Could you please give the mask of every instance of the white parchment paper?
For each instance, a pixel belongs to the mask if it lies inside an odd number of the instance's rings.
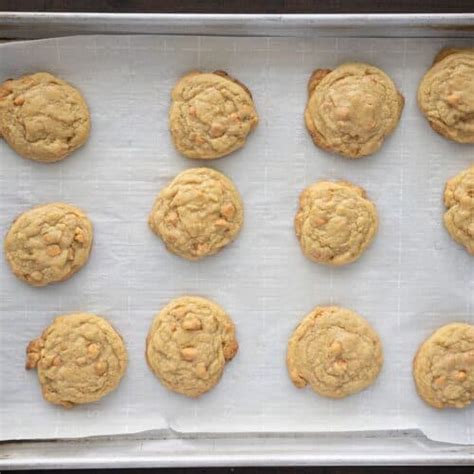
[[[76,85],[86,97],[92,113],[92,133],[88,145],[63,162],[46,166],[22,159],[0,142],[0,234],[4,236],[14,216],[36,204],[60,200],[82,207],[95,225],[95,245],[88,265],[68,282],[39,289],[31,288],[13,277],[2,258],[0,265],[0,439],[76,437],[169,428],[182,432],[340,431],[419,428],[432,440],[474,444],[474,405],[463,410],[434,410],[417,398],[411,374],[412,357],[420,343],[438,326],[454,321],[473,322],[474,262],[464,249],[452,241],[442,226],[444,182],[474,161],[474,147],[453,144],[434,133],[416,108],[416,86],[440,47],[456,44],[474,46],[474,42],[457,42],[429,39],[336,39],[97,36],[9,44],[0,46],[0,80],[44,69]],[[353,161],[324,153],[313,145],[303,124],[307,80],[313,69],[355,60],[372,63],[388,72],[407,100],[399,128],[375,156]],[[125,337],[130,359],[129,369],[118,389],[98,403],[69,410],[50,405],[42,399],[36,373],[24,371],[24,353],[28,341],[38,336],[56,315],[79,310],[105,315]],[[144,357],[144,341],[153,316],[171,298],[184,294],[199,294],[216,300],[229,312],[237,326],[240,350],[216,388],[197,401],[166,391],[147,368]],[[285,369],[286,342],[295,326],[315,305],[338,303],[358,311],[376,328],[384,344],[385,366],[376,383],[368,390],[343,400],[330,400],[292,386]],[[216,256],[191,263],[168,253],[147,227],[147,217],[158,190],[183,169],[206,164],[227,174],[241,191],[245,206],[245,227],[236,242]],[[181,75],[192,69],[224,69],[246,84],[253,94],[260,117],[260,124],[241,151],[220,160],[204,163],[183,158],[174,150],[169,135],[167,117],[171,88]],[[380,229],[374,243],[358,262],[346,267],[333,269],[310,262],[302,255],[292,227],[299,192],[307,185],[321,178],[350,180],[364,187],[379,209]]]

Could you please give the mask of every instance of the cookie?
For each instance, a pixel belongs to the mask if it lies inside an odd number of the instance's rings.
[[[220,306],[206,298],[191,296],[184,296],[172,300],[158,313],[151,326],[146,343],[146,358],[149,366],[166,388],[190,397],[198,397],[213,388],[221,378],[225,364],[234,357],[238,349],[234,325],[230,318]]]
[[[169,114],[169,121],[172,138],[177,150],[189,158],[200,159],[214,159],[230,154],[244,145],[248,134],[257,126],[258,118],[250,91],[241,83],[222,71],[216,71],[212,73],[193,72],[182,77],[172,91],[172,102]]]
[[[93,234],[92,224],[84,212],[73,206],[62,203],[51,203],[35,207],[18,216],[11,226],[5,238],[4,249],[6,258],[14,274],[20,279],[33,286],[43,286],[68,279],[85,265],[89,257],[92,244]]]
[[[451,323],[439,328],[429,337],[423,343],[418,350],[413,362],[413,374],[418,394],[428,404],[436,408],[445,408],[449,407],[462,408],[470,404],[474,399],[474,325],[459,323]]]
[[[363,189],[351,183],[342,181],[335,182],[327,181],[320,181],[306,188],[301,194],[299,201],[299,206],[295,219],[295,230],[303,252],[307,257],[315,262],[337,266],[348,264],[358,259],[373,240],[378,228],[378,218],[375,206],[367,197]]]
[[[469,168],[463,171],[446,183],[444,194],[444,202],[447,209],[444,215],[444,224],[449,233],[454,240],[465,247],[470,254],[474,256],[474,163]]]
[[[319,69],[313,72],[308,85],[308,100],[305,112],[305,120],[306,126],[316,146],[328,151],[353,159],[373,154],[379,149],[387,136],[393,132],[399,121],[404,104],[403,96],[399,93],[391,79],[381,70],[373,66],[360,63],[346,63],[333,70],[327,69]]]
[[[419,107],[432,128],[442,136],[459,143],[474,143],[474,48],[466,49],[443,49],[436,57],[433,65],[423,77],[419,85],[417,98]]]
[[[66,82],[47,73],[38,73],[6,81],[0,86],[0,133],[8,144],[22,157],[41,162],[55,162],[65,158],[85,143],[89,135],[90,129],[90,117],[87,105],[79,91]]]
[[[183,171],[160,192],[149,217],[149,224],[154,233],[160,237],[170,251],[186,259],[195,260],[214,254],[235,239],[242,226],[243,220],[243,205],[239,194],[233,183],[221,173],[208,168],[196,168]]]
[[[103,318],[91,313],[71,313],[56,318],[40,337],[30,342],[27,348],[26,369],[32,369],[36,367],[44,398],[49,402],[67,407],[71,407],[75,405],[94,402],[102,398],[117,387],[127,367],[127,353],[123,340],[116,330]]]
[[[335,398],[342,398],[360,391],[372,384],[380,372],[383,362],[383,357],[381,345],[378,335],[372,328],[367,321],[351,310],[336,306],[317,307],[304,318],[294,331],[289,341],[287,355],[287,365],[290,378],[296,387],[302,388],[309,384],[315,392],[326,397]]]

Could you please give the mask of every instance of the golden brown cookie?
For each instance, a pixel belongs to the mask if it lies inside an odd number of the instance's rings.
[[[350,263],[358,259],[372,241],[377,231],[378,225],[377,211],[374,205],[367,197],[363,189],[351,183],[342,181],[335,182],[327,181],[320,181],[306,188],[301,194],[299,201],[299,206],[295,219],[295,230],[303,252],[307,257],[315,262],[338,266]]]
[[[84,212],[73,206],[62,203],[49,203],[29,210],[17,217],[11,226],[5,238],[4,249],[6,258],[14,274],[20,279],[33,286],[44,286],[49,284],[66,280],[83,267],[88,260],[92,244],[93,234],[92,224]]]
[[[358,158],[372,154],[380,148],[386,136],[391,134],[398,124],[404,104],[403,96],[399,93],[391,79],[381,70],[373,66],[360,63],[346,63],[333,70],[319,69],[313,72],[308,85],[308,100],[305,112],[305,123],[314,143],[325,150],[350,158]]]
[[[182,77],[172,91],[172,102],[169,114],[169,121],[172,138],[177,150],[189,158],[200,159],[214,159],[227,155],[240,148],[244,145],[248,134],[255,128],[258,122],[258,118],[250,91],[241,83],[222,71],[216,71],[212,73],[193,72]]]
[[[213,388],[218,382],[222,376],[225,364],[234,357],[238,349],[234,325],[230,318],[220,306],[208,299],[192,296],[184,296],[172,300],[161,310],[152,323],[146,342],[146,358],[151,369],[154,373],[167,388],[190,397],[197,397]]]
[[[65,158],[85,143],[89,135],[90,127],[90,118],[88,108],[84,99],[79,91],[66,82],[47,73],[38,73],[6,81],[0,86],[0,134],[9,145],[19,154],[25,158],[41,162],[55,162]]]
[[[446,183],[444,194],[444,202],[447,209],[444,215],[444,223],[446,228],[453,239],[465,247],[470,254],[474,256],[474,164],[467,169],[463,171]]]
[[[36,368],[44,397],[49,402],[69,407],[79,404],[89,403],[99,400],[117,387],[125,371],[127,364],[127,352],[122,338],[110,324],[103,318],[90,313],[73,313],[57,317],[40,337],[30,342],[27,348],[26,369]]]
[[[428,338],[421,345],[413,361],[413,374],[419,396],[427,403],[436,408],[444,408],[449,407],[462,408],[470,404],[474,399],[474,325],[459,323],[451,323],[439,328]]]
[[[433,129],[438,133],[451,140],[461,143],[474,143],[474,48],[460,49],[453,49],[449,48],[440,51],[436,57],[433,65],[422,78],[418,90],[418,104],[420,109]]]
[[[243,205],[239,194],[233,183],[222,174],[209,168],[192,168],[182,172],[160,192],[149,217],[149,224],[154,233],[160,237],[170,251],[184,258],[191,260],[197,260],[203,257],[214,254],[232,241],[240,231],[243,221]]]
[[[336,306],[317,307],[306,316],[297,327],[289,340],[287,356],[287,365],[290,378],[296,387],[302,388],[309,384],[316,393],[331,398],[342,398],[360,391],[371,385],[380,372],[383,362],[383,357],[381,345],[378,335],[364,319],[351,310]]]

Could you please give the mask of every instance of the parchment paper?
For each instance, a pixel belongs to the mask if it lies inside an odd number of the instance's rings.
[[[460,443],[474,443],[474,405],[466,409],[438,411],[427,406],[417,397],[411,374],[412,357],[420,343],[438,326],[454,321],[473,322],[474,261],[462,247],[453,242],[442,226],[442,194],[445,181],[466,167],[474,160],[474,147],[452,144],[432,131],[416,107],[416,86],[436,53],[443,46],[474,44],[430,39],[335,39],[97,36],[9,44],[0,46],[0,79],[46,70],[71,82],[83,92],[91,108],[93,130],[88,145],[60,164],[43,165],[22,159],[0,142],[0,234],[4,235],[15,215],[34,205],[57,200],[74,204],[86,210],[95,225],[95,245],[88,265],[69,281],[40,289],[30,288],[13,277],[2,258],[0,270],[1,297],[0,342],[0,439],[78,437],[168,428],[183,432],[340,431],[420,428],[430,439]],[[351,161],[315,149],[303,125],[307,78],[315,67],[332,67],[350,59],[379,65],[391,76],[407,100],[399,128],[374,157]],[[130,360],[128,371],[119,388],[98,403],[69,410],[50,405],[42,399],[36,373],[24,371],[24,353],[28,341],[38,336],[56,315],[79,310],[105,315],[121,332],[127,344]],[[216,388],[197,401],[166,391],[147,368],[144,357],[144,341],[154,314],[171,298],[183,294],[199,294],[216,300],[229,312],[237,326],[240,350]],[[385,366],[375,385],[362,393],[342,400],[330,400],[293,387],[287,375],[285,361],[287,341],[294,327],[315,305],[336,303],[357,310],[376,328],[384,344]],[[216,256],[191,263],[168,253],[147,227],[147,217],[158,190],[183,169],[206,164],[227,174],[241,191],[245,205],[245,227],[236,242]],[[246,84],[253,93],[261,122],[243,150],[221,160],[204,163],[183,158],[172,148],[167,119],[171,88],[181,75],[192,69],[224,69]],[[293,220],[299,193],[307,185],[320,178],[348,179],[364,187],[379,209],[380,230],[372,246],[357,263],[334,270],[308,261],[302,254],[294,234]]]

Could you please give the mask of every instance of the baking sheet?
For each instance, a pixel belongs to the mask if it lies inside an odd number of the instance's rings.
[[[89,264],[68,282],[40,289],[30,288],[12,277],[3,259],[0,265],[0,439],[64,438],[137,432],[152,429],[171,429],[181,432],[353,431],[420,428],[431,440],[474,444],[474,409],[436,411],[417,398],[411,376],[411,360],[419,344],[439,325],[458,320],[473,323],[474,266],[471,257],[448,237],[441,223],[444,181],[474,161],[474,148],[448,142],[432,132],[416,108],[416,86],[438,50],[445,45],[474,45],[474,40],[317,38],[265,38],[97,36],[9,44],[0,46],[0,75],[1,79],[44,69],[73,83],[83,92],[91,108],[93,129],[88,145],[63,162],[47,166],[20,159],[3,143],[0,148],[0,234],[5,234],[13,217],[37,203],[61,200],[84,208],[95,225],[95,243]],[[376,156],[354,161],[329,155],[313,147],[302,120],[308,77],[315,67],[333,67],[348,60],[368,61],[384,69],[394,80],[407,99],[400,126]],[[104,314],[123,334],[129,351],[130,366],[118,390],[97,403],[67,410],[43,402],[35,373],[24,371],[24,353],[27,342],[41,333],[55,315],[80,310]],[[237,326],[240,349],[238,356],[228,365],[220,385],[197,401],[164,390],[148,369],[143,356],[145,337],[154,314],[171,298],[183,294],[199,294],[216,300],[229,312]],[[371,322],[383,340],[386,365],[376,383],[366,391],[343,400],[329,400],[293,387],[286,374],[285,359],[287,339],[302,317],[317,304],[335,303],[353,308]],[[191,263],[169,254],[146,226],[147,215],[160,188],[183,169],[204,164],[216,168],[232,178],[243,195],[246,213],[244,229],[236,242],[215,257]],[[173,149],[167,123],[170,90],[180,75],[192,69],[224,69],[245,83],[252,91],[261,120],[244,149],[226,158],[206,163],[185,159]],[[320,178],[348,179],[364,187],[379,209],[380,231],[372,246],[357,263],[333,270],[313,263],[302,256],[292,226],[298,195],[305,186]]]

